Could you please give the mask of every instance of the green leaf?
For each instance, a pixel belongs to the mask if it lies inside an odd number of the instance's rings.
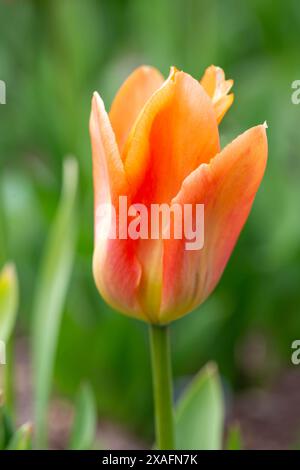
[[[3,393],[1,389],[0,390],[0,448],[1,450],[5,448],[6,444],[5,428],[4,419],[4,414],[3,412],[4,408]]]
[[[200,450],[221,449],[224,420],[224,408],[222,391],[217,368],[215,364],[208,363],[192,381],[185,391],[177,406],[175,415],[176,437],[176,448],[190,450],[196,449]]]
[[[7,450],[28,450],[31,448],[31,444],[32,426],[29,422],[20,426],[12,437],[7,447]]]
[[[76,160],[72,158],[67,158],[64,163],[63,172],[63,185],[61,197],[55,218],[51,228],[44,252],[38,278],[34,297],[33,318],[33,375],[35,395],[34,404],[36,446],[45,448],[47,441],[46,424],[48,403],[51,390],[54,363],[61,320],[72,269],[75,252],[76,229],[76,197],[78,181],[78,166]]]
[[[14,432],[14,429],[10,414],[9,413],[7,408],[4,403],[4,398],[3,393],[0,389],[0,449],[4,449],[7,445],[10,440],[11,439]]]
[[[10,337],[15,324],[16,317],[18,304],[18,284],[16,272],[15,267],[13,263],[7,263],[4,267],[0,273],[0,340],[6,343]]]
[[[82,450],[90,449],[94,442],[95,438],[97,417],[96,412],[96,405],[93,393],[91,387],[87,384],[83,384],[79,390],[76,402],[76,412],[71,436],[69,449]]]
[[[243,444],[240,427],[238,423],[235,423],[229,427],[226,445],[226,449],[229,450],[242,450],[243,446]]]

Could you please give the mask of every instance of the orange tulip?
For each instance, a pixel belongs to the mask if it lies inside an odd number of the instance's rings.
[[[93,263],[94,278],[99,291],[109,304],[124,313],[152,323],[165,324],[188,313],[204,301],[214,289],[222,274],[242,228],[247,218],[264,172],[267,158],[267,142],[265,125],[256,126],[243,133],[221,151],[220,146],[218,124],[232,103],[233,97],[229,92],[233,82],[225,79],[223,70],[214,66],[208,68],[200,82],[183,72],[172,68],[167,81],[153,68],[143,66],[134,71],[120,88],[113,102],[109,115],[105,112],[104,104],[96,92],[93,97],[90,127],[92,145],[95,206],[95,245]],[[148,207],[154,203],[167,203],[172,207],[176,204],[204,204],[204,245],[202,249],[191,251],[186,249],[185,238],[133,239],[113,238],[109,236],[113,224],[111,214],[99,215],[97,209],[102,204],[109,203],[116,209],[118,229],[127,230],[126,223],[121,219],[119,203],[121,195],[127,197],[130,204],[141,203]],[[108,234],[106,238],[98,234],[104,229]]]

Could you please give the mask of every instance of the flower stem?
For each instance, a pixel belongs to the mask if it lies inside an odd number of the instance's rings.
[[[169,326],[164,326],[150,325],[150,336],[152,368],[155,416],[156,445],[159,450],[170,450],[174,449],[173,397],[172,386],[171,360],[170,351]]]

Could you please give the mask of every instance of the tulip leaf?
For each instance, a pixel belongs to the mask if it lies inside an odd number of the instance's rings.
[[[33,307],[33,323],[32,327],[33,341],[33,377],[35,394],[34,405],[36,447],[45,447],[47,442],[46,425],[47,407],[51,390],[54,363],[61,320],[72,269],[75,251],[76,231],[76,198],[78,179],[78,166],[76,160],[72,158],[67,158],[64,163],[63,172],[63,186],[60,201],[54,221],[52,225],[43,255],[37,282]]]
[[[235,423],[229,427],[226,445],[226,449],[229,450],[242,450],[243,446],[243,444],[240,427],[238,423]]]
[[[90,450],[93,445],[95,437],[96,429],[97,416],[95,399],[91,387],[87,384],[83,384],[79,390],[76,402],[76,406],[75,417],[70,442],[70,449],[77,450]]]
[[[16,318],[18,303],[18,284],[16,272],[14,264],[8,262],[4,267],[0,273],[0,340],[6,343],[9,339],[13,330]]]
[[[221,449],[222,443],[222,436],[224,421],[224,410],[223,399],[220,381],[217,368],[215,364],[209,363],[203,368],[186,389],[177,406],[175,415],[176,437],[176,448],[191,450],[197,449],[206,450],[216,450]]]
[[[31,449],[31,444],[32,426],[30,423],[26,423],[19,427],[14,434],[11,439],[6,449],[9,450],[27,450]]]

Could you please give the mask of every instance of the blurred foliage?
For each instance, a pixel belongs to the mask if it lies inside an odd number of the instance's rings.
[[[32,353],[35,427],[35,434],[37,447],[45,447],[47,440],[47,425],[48,405],[53,379],[53,372],[61,321],[65,303],[75,255],[76,238],[77,234],[76,200],[78,180],[78,167],[75,158],[64,159],[63,172],[63,183],[60,200],[55,217],[50,229],[46,245],[44,250],[34,295],[32,321]]]
[[[243,450],[243,442],[240,427],[238,423],[233,423],[229,429],[228,428],[228,433],[225,450]]]
[[[75,450],[86,450],[91,449],[94,443],[97,423],[96,405],[94,396],[92,390],[88,384],[85,383],[81,385],[77,395],[76,404],[76,412],[73,425],[69,448]]]
[[[18,300],[18,283],[16,271],[13,263],[7,263],[0,272],[0,341],[8,342],[10,338],[15,324],[17,312]]]
[[[252,125],[267,121],[270,155],[267,172],[253,210],[219,286],[210,299],[197,311],[176,323],[173,328],[173,358],[178,387],[207,360],[215,359],[229,388],[259,383],[265,384],[282,367],[289,363],[290,345],[300,327],[299,265],[300,259],[300,226],[298,218],[300,194],[299,123],[300,107],[291,104],[291,82],[299,78],[299,51],[300,11],[296,0],[245,0],[202,0],[42,0],[1,0],[0,5],[0,78],[7,84],[7,104],[0,106],[1,131],[0,136],[0,262],[14,258],[19,273],[21,294],[20,328],[27,333],[32,311],[32,294],[37,276],[37,267],[59,197],[62,157],[72,152],[78,158],[80,169],[80,195],[78,205],[80,224],[77,254],[60,334],[56,367],[56,384],[60,392],[73,396],[84,379],[91,382],[101,414],[129,424],[146,432],[151,429],[152,403],[146,326],[113,313],[99,297],[92,280],[91,263],[93,244],[93,202],[88,124],[91,94],[98,89],[108,107],[117,88],[136,65],[147,63],[156,66],[166,75],[172,63],[200,78],[205,67],[212,63],[223,66],[228,77],[234,77],[235,103],[221,126],[222,142],[225,143]]]
[[[6,446],[6,450],[27,450],[31,449],[31,441],[32,427],[30,423],[26,423],[16,430],[15,434],[12,437],[7,447]]]
[[[222,445],[224,425],[224,406],[222,389],[218,372],[216,365],[212,363],[208,363],[193,379],[178,401],[175,413],[176,445],[176,449],[181,449],[222,450]]]

